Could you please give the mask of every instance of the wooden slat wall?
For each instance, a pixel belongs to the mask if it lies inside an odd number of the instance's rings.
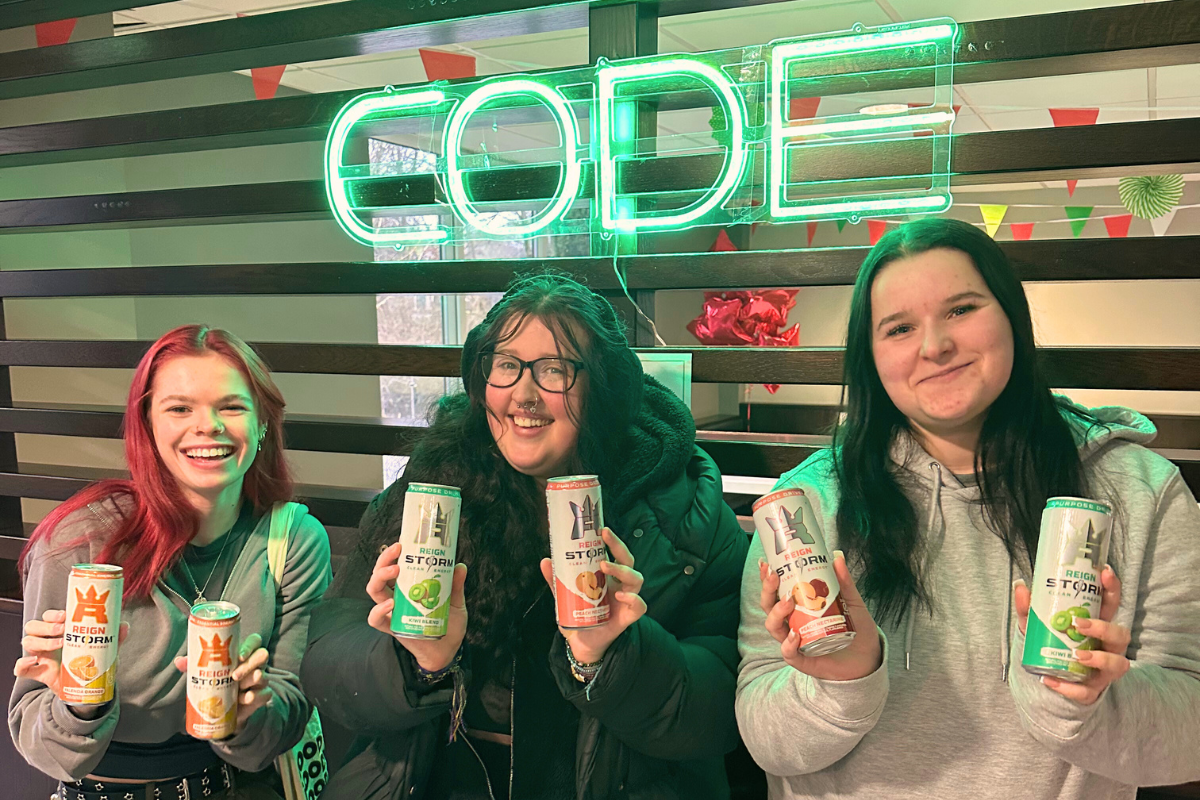
[[[763,4],[777,0],[666,0],[636,7],[558,3],[547,0],[457,0],[451,3],[350,0],[345,2],[0,55],[0,100],[473,40],[590,26],[590,56],[652,52],[657,17]],[[323,262],[21,270],[17,263],[0,272],[0,591],[25,540],[18,498],[61,500],[109,471],[17,462],[16,433],[113,439],[120,436],[120,410],[115,408],[13,407],[8,375],[12,366],[130,369],[149,343],[134,341],[16,341],[4,339],[3,298],[231,295],[343,295],[499,291],[515,274],[551,265],[550,259],[522,261],[448,261],[437,264]],[[1200,61],[1200,0],[1173,1],[964,23],[955,68],[956,84],[1190,64]],[[0,168],[321,140],[338,109],[358,90],[0,128]],[[952,160],[954,185],[1196,171],[1200,161],[1200,119],[1168,119],[1087,127],[990,132],[955,136]],[[320,181],[289,181],[63,197],[16,198],[0,202],[0,234],[247,220],[328,219],[324,188]],[[639,302],[651,301],[656,290],[850,285],[867,248],[825,250],[622,256],[617,262]],[[1199,236],[1164,238],[1005,242],[1002,246],[1025,281],[1200,280]],[[1059,387],[1200,391],[1200,348],[1058,348],[1039,351],[1048,373]],[[276,371],[329,375],[458,375],[459,348],[266,342],[255,345]],[[691,353],[696,382],[837,384],[842,377],[840,348],[751,351],[728,348],[670,348]],[[386,419],[292,416],[284,434],[293,450],[375,455],[408,453],[421,431]],[[776,477],[828,443],[825,437],[701,432],[697,439],[728,475]],[[131,0],[0,0],[0,29],[128,8]],[[690,155],[631,168],[632,183],[679,189],[707,186],[721,159]],[[1194,491],[1200,488],[1200,418],[1161,417],[1161,451],[1178,465]],[[303,500],[332,529],[355,524],[373,490],[301,486]],[[477,188],[479,198],[544,197],[557,186],[557,170],[529,167]],[[432,202],[435,188],[429,176],[381,181],[371,189],[378,203],[408,205]],[[929,162],[929,141],[914,139],[871,161],[879,175],[918,173]],[[553,266],[579,276],[600,292],[618,292],[611,258],[553,259]],[[806,178],[860,176],[863,165],[836,147],[805,160]],[[707,96],[683,92],[660,105],[659,111],[708,105]],[[870,77],[871,89],[901,89],[913,79],[902,72]],[[827,93],[862,91],[863,80],[831,81]]]

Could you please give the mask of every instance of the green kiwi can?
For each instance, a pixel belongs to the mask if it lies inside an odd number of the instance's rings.
[[[461,505],[460,490],[456,487],[411,482],[406,491],[400,538],[402,547],[391,624],[392,633],[403,638],[434,639],[446,636],[451,583],[455,562]]]
[[[1078,631],[1074,624],[1078,618],[1098,618],[1102,599],[1101,572],[1107,562],[1113,513],[1108,505],[1086,498],[1056,497],[1049,499],[1042,515],[1022,664],[1026,671],[1072,682],[1081,682],[1095,670],[1079,662],[1077,651],[1098,649],[1099,641]]]

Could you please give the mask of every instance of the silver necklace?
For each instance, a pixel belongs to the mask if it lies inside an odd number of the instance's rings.
[[[236,527],[236,520],[234,524],[227,533],[223,536],[224,541],[208,577],[204,583],[203,587],[199,587],[192,574],[187,564],[185,554],[181,554],[180,563],[183,567],[185,574],[196,593],[196,599],[193,605],[197,605],[206,602],[204,594],[208,585],[220,564],[222,558],[229,541],[233,536],[233,527]]]

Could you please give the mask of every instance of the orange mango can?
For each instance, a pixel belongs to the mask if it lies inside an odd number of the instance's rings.
[[[61,659],[62,700],[69,705],[95,705],[113,701],[115,694],[119,632],[123,587],[123,569],[118,566],[99,564],[78,564],[73,567],[68,578],[66,612]]]

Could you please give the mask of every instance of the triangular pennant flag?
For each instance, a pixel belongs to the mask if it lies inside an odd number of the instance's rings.
[[[807,229],[807,243],[809,247],[811,247],[819,223],[816,221],[810,221],[806,223]]]
[[[428,80],[432,81],[476,77],[476,59],[472,56],[457,53],[421,48],[419,52]]]
[[[714,243],[709,249],[709,252],[722,252],[737,251],[738,249],[731,241],[725,229],[721,229],[718,234]]]
[[[273,99],[276,94],[287,65],[278,65],[280,66],[251,68],[251,73],[254,91],[257,99],[262,100]]]
[[[1178,209],[1173,208],[1165,214],[1150,220],[1151,225],[1155,236],[1163,236],[1169,228]]]
[[[997,231],[1000,226],[1008,208],[1008,205],[992,204],[984,204],[980,206],[980,210],[988,235],[994,238]]]
[[[1127,238],[1129,229],[1133,215],[1131,214],[1108,216],[1103,218],[1106,229],[1110,238]]]
[[[1083,126],[1096,124],[1099,108],[1051,108],[1049,111],[1055,127]]]
[[[75,27],[77,22],[77,18],[70,18],[61,20],[35,24],[35,31],[37,47],[42,47],[60,45],[68,43]]]
[[[806,98],[792,98],[789,103],[789,119],[793,120],[802,119],[810,119],[815,117],[821,100],[821,97],[810,97]]]
[[[1027,223],[1010,223],[1010,227],[1012,234],[1014,240],[1027,240],[1031,239],[1033,228],[1035,223],[1029,222]]]
[[[839,234],[841,233],[848,221],[844,219],[840,219],[836,221]]]
[[[876,219],[867,219],[869,241],[872,246],[876,244],[879,240],[886,232],[888,224],[886,220]]]
[[[1094,207],[1075,207],[1069,206],[1065,208],[1074,237],[1078,237],[1084,229]]]
[[[1078,180],[1067,180],[1066,183],[1069,197],[1073,197],[1074,192],[1077,186]]]

